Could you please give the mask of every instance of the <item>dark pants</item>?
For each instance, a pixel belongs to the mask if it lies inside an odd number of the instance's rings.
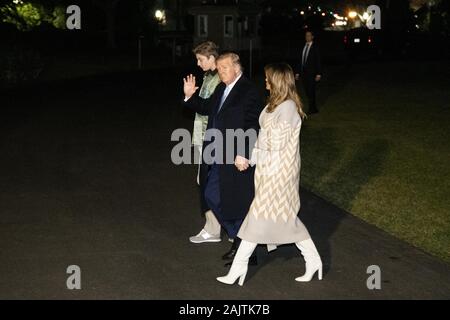
[[[222,213],[221,202],[220,190],[219,169],[219,165],[213,164],[210,169],[208,173],[208,177],[204,193],[206,201],[209,207],[213,212],[221,225],[227,232],[229,237],[233,239],[237,237],[237,234],[242,224],[243,219],[235,220],[230,220],[225,218]]]
[[[307,76],[302,79],[302,80],[306,95],[307,95],[309,108],[307,113],[317,113],[318,111],[316,103],[316,86],[317,82],[315,81],[315,77]]]

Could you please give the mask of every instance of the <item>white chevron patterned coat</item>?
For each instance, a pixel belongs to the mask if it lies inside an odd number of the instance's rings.
[[[297,216],[300,209],[299,185],[300,179],[300,132],[302,121],[294,101],[288,100],[281,104],[271,113],[266,112],[267,106],[262,112],[259,119],[261,128],[252,156],[251,163],[256,164],[255,179],[255,197],[251,205],[247,216],[243,223],[238,235],[241,239],[260,244],[282,244],[299,242],[310,238],[308,231]]]

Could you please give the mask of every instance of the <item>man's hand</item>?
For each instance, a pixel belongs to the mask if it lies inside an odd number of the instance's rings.
[[[321,79],[321,75],[316,75],[315,80],[317,82],[319,82]]]
[[[295,80],[298,80],[296,81],[300,80],[300,74],[296,73],[298,74],[295,74]]]
[[[198,89],[200,87],[196,87],[196,83],[195,76],[194,76],[191,74],[187,76],[187,77],[183,79],[184,84],[183,91],[184,89],[185,98],[188,99],[192,97]]]
[[[248,169],[249,167],[249,160],[243,157],[238,155],[235,160],[235,165],[239,171],[244,171]]]

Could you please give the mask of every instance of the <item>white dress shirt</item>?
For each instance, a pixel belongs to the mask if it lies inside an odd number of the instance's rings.
[[[238,76],[231,84],[227,85],[224,91],[223,95],[221,99],[221,101],[218,112],[220,112],[221,109],[229,94],[235,85],[241,77],[242,75],[242,73],[241,72]]]

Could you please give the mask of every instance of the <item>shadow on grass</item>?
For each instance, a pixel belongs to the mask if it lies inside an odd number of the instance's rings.
[[[373,178],[381,174],[383,165],[389,150],[388,142],[383,139],[375,139],[358,144],[353,151],[350,159],[340,159],[338,163],[333,164],[339,168],[331,174],[319,188],[321,194],[338,207],[350,212],[353,203],[363,187],[367,185]],[[313,225],[318,227],[317,231],[317,235],[324,247],[323,253],[327,266],[331,268],[332,262],[332,253],[330,249],[330,240],[339,223],[346,215],[343,210],[329,208],[328,213],[333,213],[333,217],[328,216],[327,212],[319,212],[316,221]],[[320,221],[329,221],[329,223],[320,223]],[[330,162],[330,169],[332,164]]]
[[[340,169],[335,173],[336,181],[341,180],[345,186],[344,192],[340,193],[338,205],[343,208],[351,208],[353,202],[363,187],[369,183],[371,179],[378,176],[382,173],[383,165],[384,164],[389,151],[389,145],[387,140],[383,139],[372,139],[374,140],[367,141],[357,146],[354,150],[351,161],[345,161]]]
[[[330,211],[335,208],[330,208],[323,200],[312,193],[317,188],[310,188],[313,186],[320,186],[322,181],[326,181],[332,168],[338,167],[343,152],[336,142],[336,129],[330,127],[320,128],[311,128],[306,125],[304,129],[304,133],[301,143],[302,169],[301,186],[301,197],[302,205],[299,217],[307,228],[318,250],[322,257],[325,275],[331,267],[332,263],[332,259],[330,239],[339,226],[341,219],[345,216],[340,212],[336,210]]]

